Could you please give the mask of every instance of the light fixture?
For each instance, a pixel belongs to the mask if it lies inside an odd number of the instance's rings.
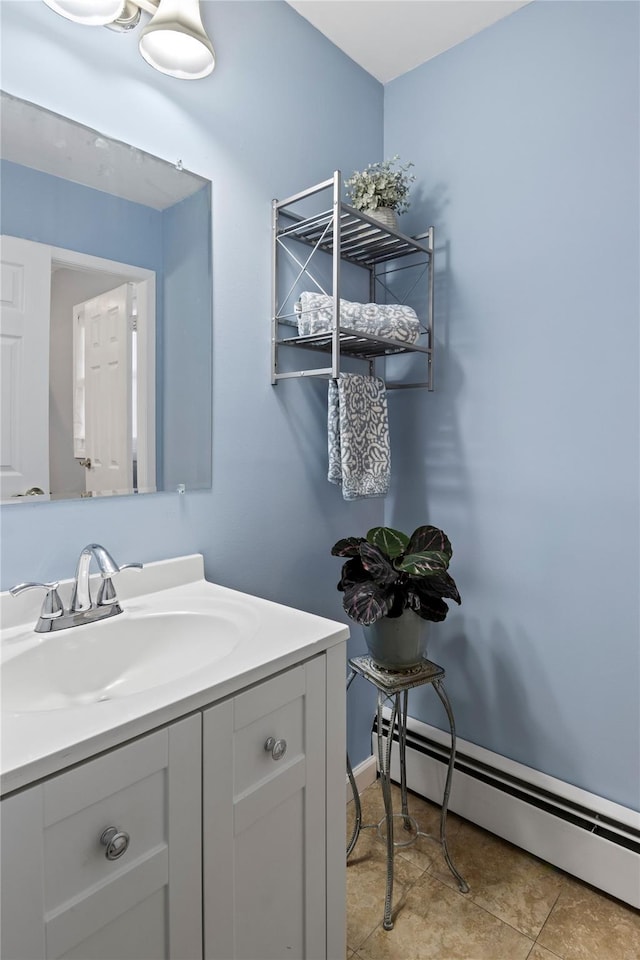
[[[215,66],[215,56],[212,44],[205,32],[201,19],[198,0],[160,0],[159,8],[151,20],[142,30],[139,42],[140,53],[149,64],[164,73],[183,79],[197,79],[209,75]]]
[[[132,30],[140,20],[142,10],[151,15],[151,19],[142,29],[139,42],[139,50],[145,61],[161,72],[180,79],[198,79],[209,75],[215,67],[215,55],[213,47],[205,31],[200,14],[199,0],[43,0],[47,5],[57,13],[75,22],[88,25],[102,25],[118,31]]]
[[[57,13],[75,22],[90,25],[106,25],[118,19],[122,13],[125,6],[125,0],[75,0],[43,0],[47,5]]]

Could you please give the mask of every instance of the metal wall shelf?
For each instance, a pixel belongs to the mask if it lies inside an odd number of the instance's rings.
[[[415,353],[423,356],[426,362],[425,380],[417,383],[387,383],[388,388],[425,387],[432,391],[434,350],[433,267],[434,232],[432,226],[423,236],[412,238],[387,227],[360,211],[341,201],[342,180],[340,171],[335,171],[330,179],[282,201],[274,200],[272,207],[272,385],[283,379],[303,377],[339,377],[341,357],[350,357],[368,362],[370,376],[376,373],[375,360],[393,355]],[[341,264],[343,260],[369,271],[369,302],[384,302],[379,295],[386,295],[390,276],[406,270],[413,289],[425,278],[427,315],[421,322],[421,336],[417,344],[365,335],[341,325],[339,305],[341,294]],[[291,301],[304,289],[305,284],[332,297],[332,330],[305,336],[291,336],[286,329],[297,325]],[[320,368],[311,366],[301,370],[285,371],[280,369],[280,352],[281,348],[295,348],[331,354],[331,366]],[[312,272],[318,253],[331,257],[331,285],[328,291]],[[298,271],[293,283],[284,292],[280,259],[284,256]],[[331,207],[316,213],[308,214],[309,203],[314,199],[331,194]],[[312,249],[307,257],[301,257],[294,246],[299,243]]]

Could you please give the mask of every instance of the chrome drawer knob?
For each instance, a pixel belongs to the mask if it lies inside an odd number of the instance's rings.
[[[270,752],[274,761],[281,759],[285,755],[287,748],[286,740],[282,739],[276,739],[273,737],[269,737],[266,741],[264,747],[265,751]]]
[[[129,834],[124,831],[121,831],[117,828],[112,826],[105,829],[100,837],[100,843],[106,847],[105,854],[106,859],[111,861],[119,859],[125,853],[129,846],[130,840]]]

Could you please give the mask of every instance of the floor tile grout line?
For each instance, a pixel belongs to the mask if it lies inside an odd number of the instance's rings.
[[[482,905],[473,900],[432,873],[430,868],[427,868],[403,890],[402,900],[406,898],[411,888],[417,884],[427,874],[443,886],[468,901],[498,922],[509,928],[521,937],[529,941],[531,945],[526,960],[529,958],[537,945],[549,952],[556,960],[565,960],[537,940],[540,935],[560,897],[562,890],[559,891],[539,932],[535,939],[512,924],[493,913]],[[353,960],[363,960],[359,952],[383,924],[379,921],[367,936],[359,943],[358,947],[348,947],[354,951]],[[398,909],[398,904],[395,905],[394,914]],[[396,922],[400,921],[401,917],[397,915]]]
[[[559,956],[552,951],[543,943],[539,940],[550,919],[552,914],[556,907],[561,896],[562,896],[563,888],[561,887],[555,900],[536,938],[536,943],[543,948],[551,953],[555,956]],[[560,956],[558,960],[564,960]]]
[[[377,921],[371,931],[364,936],[362,940],[360,940],[357,946],[353,946],[349,944],[347,939],[347,949],[351,949],[356,953],[370,937],[381,924],[381,921]],[[384,906],[384,900],[383,902],[383,908]]]
[[[525,960],[529,958],[538,941],[532,939],[531,937],[514,927],[506,921],[503,920],[473,901],[469,901],[476,907],[482,910],[498,922],[511,929],[521,937],[530,941],[531,945],[529,951]],[[368,942],[373,936],[379,928],[382,928],[382,924],[380,921],[371,932],[360,944],[354,951],[354,956],[351,960],[363,960],[359,952]],[[434,876],[432,878],[451,891],[452,888]],[[395,923],[401,920],[401,916],[394,916],[394,929]],[[458,891],[461,897],[467,899],[465,895]],[[426,870],[421,876],[422,877],[430,871]],[[563,960],[563,958],[558,957],[558,960]],[[395,911],[391,913],[394,915]],[[396,910],[398,909],[396,905]]]
[[[512,923],[498,916],[489,909],[476,901],[467,894],[462,893],[458,888],[454,887],[442,880],[437,876],[429,871],[424,871],[429,873],[432,878],[448,889],[456,893],[464,900],[472,904],[483,911],[494,919],[508,927],[521,936],[531,941],[532,947],[536,945],[537,939],[514,926]],[[539,931],[541,931],[547,921],[545,921]]]
[[[436,862],[435,858],[427,868],[423,869],[421,873],[403,889],[402,899],[406,899],[411,889],[428,874],[431,879],[435,880],[447,889],[452,891],[478,908],[494,919],[508,927],[531,942],[531,950],[533,949],[559,898],[561,892],[560,890],[544,921],[535,937],[517,928],[513,924],[494,913],[489,909],[476,901],[470,896],[461,892],[458,888],[440,879],[432,870]],[[365,944],[380,924],[379,922],[371,932],[355,949],[356,951]],[[408,859],[403,858],[413,866],[417,865]]]
[[[359,952],[366,944],[371,938],[379,928],[382,928],[382,924],[380,921],[368,936],[362,942],[356,950],[356,954],[360,960],[361,960]]]
[[[530,958],[536,946],[540,947],[554,959],[552,960],[565,960],[565,958],[551,950],[543,944],[536,940],[532,947],[530,952],[526,960],[530,960]]]
[[[412,881],[406,885],[402,884],[403,891],[399,901],[396,901],[395,908],[392,902],[392,916],[399,909],[398,904],[406,899],[411,889],[429,872],[429,868],[426,868]],[[356,954],[382,924],[382,920],[380,920],[373,929],[362,941],[358,947],[350,947],[347,942],[347,948],[354,950]],[[384,913],[384,898],[382,898],[382,904],[381,909]],[[394,891],[396,887],[396,881],[394,875]],[[417,866],[408,860],[411,866]]]

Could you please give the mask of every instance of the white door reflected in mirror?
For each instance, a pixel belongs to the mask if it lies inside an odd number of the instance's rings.
[[[38,500],[70,496],[101,496],[155,490],[155,272],[12,237],[2,237],[2,376],[0,401],[2,412],[2,465],[0,469],[0,498],[14,503],[35,487],[45,492]]]
[[[133,453],[137,432],[132,406],[133,386],[133,293],[130,284],[124,284],[74,308],[74,355],[82,358],[78,365],[84,375],[81,383],[76,379],[74,394],[74,445],[83,446],[81,457],[89,460],[91,465],[86,471],[86,493],[92,495],[119,492],[134,492]],[[84,435],[76,435],[76,424],[84,424]]]
[[[38,488],[45,492],[39,499],[46,497],[49,490],[49,327],[51,256],[49,247],[13,237],[2,236],[0,240],[1,281],[0,286],[1,429],[0,476],[0,499],[6,499],[26,495],[29,490]]]

